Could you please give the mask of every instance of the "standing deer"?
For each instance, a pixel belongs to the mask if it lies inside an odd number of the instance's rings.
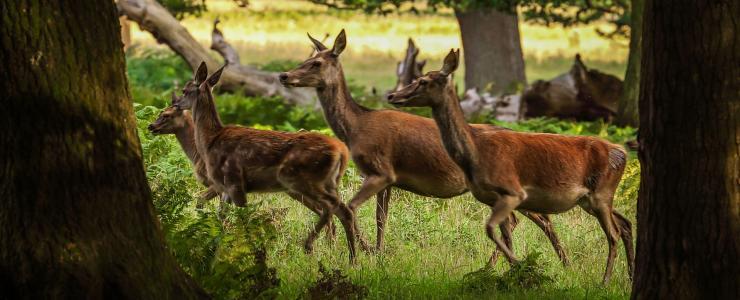
[[[451,51],[445,59],[441,70],[429,72],[401,90],[388,95],[388,101],[395,106],[414,107],[427,106],[432,108],[434,119],[438,126],[444,146],[452,160],[463,170],[471,191],[477,200],[491,207],[492,212],[486,226],[487,234],[503,252],[512,264],[517,261],[511,250],[494,232],[494,228],[506,220],[513,210],[526,211],[545,214],[562,213],[577,205],[597,218],[607,237],[609,249],[603,283],[608,283],[611,276],[616,252],[617,239],[621,235],[627,255],[630,277],[632,273],[634,256],[632,245],[631,223],[612,207],[613,196],[623,173],[626,162],[626,153],[622,147],[594,137],[581,137],[550,134],[523,133],[512,131],[479,131],[465,122],[451,75],[458,66],[459,52]]]
[[[353,99],[347,87],[339,57],[346,45],[346,36],[343,29],[336,38],[333,48],[329,49],[320,42],[308,35],[318,52],[293,70],[280,74],[279,79],[286,86],[316,88],[325,118],[336,135],[349,146],[353,160],[364,178],[361,188],[351,200],[349,206],[354,211],[373,195],[377,195],[376,220],[377,232],[376,249],[382,249],[384,242],[384,227],[387,219],[388,207],[392,186],[424,196],[449,198],[468,192],[464,173],[446,153],[440,142],[441,137],[433,120],[394,110],[372,110],[359,105]],[[563,263],[568,264],[567,257],[559,242],[548,216],[524,212],[525,216],[531,219],[545,232]],[[506,131],[501,128],[489,125],[472,125],[471,129],[480,132]],[[507,222],[501,226],[502,234],[510,245],[509,235],[514,222]],[[489,262],[494,263],[497,256],[495,251]],[[363,248],[369,247],[360,239]]]
[[[198,201],[198,206],[201,207],[205,201],[215,198],[218,194],[211,185],[211,181],[208,178],[205,164],[198,152],[195,143],[195,128],[190,112],[183,110],[176,105],[180,99],[173,90],[170,106],[163,110],[155,121],[147,127],[154,135],[170,134],[174,134],[181,147],[190,161],[193,168],[197,181],[209,189],[200,194]],[[302,197],[293,197],[319,216],[321,215],[321,207],[317,206],[315,202],[307,201]],[[327,239],[334,240],[335,228],[331,219],[330,219],[327,225]],[[228,197],[225,193],[221,195],[220,211],[223,202],[229,202]]]
[[[202,62],[191,80],[183,87],[183,98],[174,105],[180,109],[188,109],[192,111],[195,128],[194,133],[195,145],[205,164],[207,176],[215,190],[227,194],[229,199],[238,206],[245,206],[247,192],[267,192],[286,191],[291,197],[315,207],[320,207],[320,219],[305,241],[304,247],[307,253],[312,252],[314,239],[335,213],[339,217],[346,232],[350,261],[355,262],[355,245],[354,214],[339,198],[337,187],[346,168],[349,156],[346,146],[340,141],[330,137],[315,133],[289,133],[223,125],[218,115],[211,90],[217,83],[225,66],[208,76],[206,64]]]

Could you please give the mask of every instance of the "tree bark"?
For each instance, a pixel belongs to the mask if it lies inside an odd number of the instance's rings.
[[[466,11],[455,10],[461,32],[465,64],[465,89],[477,88],[481,92],[489,92],[494,96],[504,92],[515,92],[517,85],[526,83],[523,55],[521,46],[517,15],[490,9],[473,9]]]
[[[643,167],[637,212],[638,236],[636,268],[632,299],[740,299],[740,97],[740,2],[713,0],[647,0],[644,11],[643,48],[641,71],[639,159]]]
[[[141,28],[151,33],[160,43],[164,43],[185,60],[195,71],[201,62],[205,62],[210,70],[218,69],[220,63],[210,56],[209,51],[197,42],[169,11],[157,2],[153,0],[118,0],[117,4],[120,13],[127,16],[130,20],[138,23]],[[314,89],[298,88],[287,88],[280,84],[276,73],[261,71],[251,67],[239,64],[231,64],[224,71],[219,84],[221,90],[230,92],[241,91],[250,96],[279,96],[284,98],[288,103],[305,106],[312,106],[317,102]]]
[[[639,123],[638,105],[640,78],[640,69],[642,46],[642,34],[643,12],[644,0],[631,0],[631,8],[630,41],[630,45],[627,69],[625,75],[624,88],[623,93],[619,101],[618,109],[615,121],[616,125],[638,127]]]
[[[0,73],[0,88],[3,92],[0,114],[0,258],[0,298],[75,298],[180,299],[207,298],[206,294],[179,267],[167,249],[155,215],[145,175],[127,83],[118,18],[114,4],[109,1],[87,1],[72,5],[58,1],[39,1],[17,0],[0,2],[0,57],[4,71]]]

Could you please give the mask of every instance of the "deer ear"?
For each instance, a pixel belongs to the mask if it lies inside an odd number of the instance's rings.
[[[209,76],[207,80],[206,80],[209,86],[214,87],[219,81],[224,69],[226,66],[226,64],[221,67],[215,72]]]
[[[173,107],[177,103],[179,99],[178,98],[175,90],[173,90],[171,96],[171,104]]]
[[[587,73],[587,69],[584,63],[582,62],[580,54],[576,54],[575,60],[570,72],[572,77],[578,82],[585,82],[587,78],[586,79]]]
[[[313,43],[316,50],[318,52],[326,50],[327,48],[324,44],[314,38],[309,34],[307,32],[308,37],[312,43]]]
[[[194,78],[195,82],[199,84],[205,81],[206,78],[208,73],[207,68],[207,66],[205,62],[201,62],[201,63],[196,71],[194,75]]]
[[[343,28],[336,38],[332,49],[332,53],[334,56],[338,56],[342,53],[346,46],[346,34],[344,29]]]
[[[459,49],[457,52],[453,49],[452,48],[446,57],[445,57],[443,66],[441,70],[440,71],[441,74],[445,76],[449,75],[454,72],[457,68],[459,63]]]

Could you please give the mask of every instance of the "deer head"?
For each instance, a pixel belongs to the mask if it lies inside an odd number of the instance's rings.
[[[459,50],[456,51],[452,49],[445,58],[443,66],[439,71],[432,71],[427,73],[423,76],[416,79],[409,85],[395,92],[391,93],[387,96],[388,102],[395,106],[406,107],[436,106],[444,101],[444,95],[449,84],[453,84],[451,74],[457,69],[459,62]]]
[[[319,41],[315,39],[309,34],[308,37],[314,45],[316,50],[315,54],[293,70],[281,73],[279,77],[280,82],[285,86],[322,88],[336,80],[341,80],[342,76],[341,69],[338,58],[346,46],[346,35],[343,28],[336,38],[333,47],[329,49]]]
[[[163,110],[155,121],[148,126],[149,131],[155,135],[168,134],[173,134],[186,127],[186,121],[184,117],[185,112],[176,105],[181,99],[176,95],[175,91],[172,91],[171,104]]]
[[[183,95],[175,105],[180,109],[186,110],[191,109],[198,99],[211,93],[211,88],[217,84],[226,65],[222,66],[215,72],[209,76],[205,62],[202,62],[194,74],[192,79],[186,83],[183,89]]]

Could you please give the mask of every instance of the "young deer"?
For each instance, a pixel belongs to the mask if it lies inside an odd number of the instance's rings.
[[[494,228],[506,219],[513,210],[550,214],[565,212],[578,205],[597,218],[607,237],[609,248],[606,270],[602,281],[607,284],[611,275],[615,256],[617,239],[621,235],[627,255],[630,276],[632,272],[634,256],[632,247],[631,224],[627,219],[612,208],[612,200],[626,163],[626,153],[622,147],[597,138],[515,132],[511,131],[484,131],[476,130],[465,122],[451,76],[458,64],[458,52],[451,51],[445,59],[442,70],[429,72],[401,90],[388,95],[388,101],[393,105],[406,107],[429,106],[440,131],[444,146],[452,160],[463,170],[472,193],[479,201],[490,206],[492,211],[486,227],[487,234],[504,253],[512,264],[516,260],[511,250],[494,232]]]
[[[202,205],[202,201],[209,200],[215,198],[219,194],[211,187],[211,183],[207,176],[205,165],[198,152],[195,146],[194,129],[192,118],[189,113],[175,106],[179,99],[173,90],[171,100],[171,104],[163,110],[155,121],[148,126],[148,130],[155,135],[170,134],[174,134],[182,149],[190,161],[197,181],[208,189],[199,196],[199,205]]]
[[[293,70],[280,74],[279,78],[284,85],[298,87],[312,87],[316,88],[325,118],[336,135],[349,146],[353,159],[364,178],[362,186],[350,202],[350,208],[354,211],[373,195],[377,194],[376,220],[377,230],[377,249],[383,249],[385,227],[391,190],[393,186],[421,195],[442,198],[450,198],[467,192],[465,176],[458,166],[449,158],[440,142],[441,137],[433,120],[394,110],[372,110],[358,105],[350,95],[338,57],[346,46],[346,36],[343,29],[336,38],[333,48],[329,49],[320,42],[309,36],[317,50],[316,54]],[[531,219],[545,232],[562,261],[567,265],[567,258],[552,227],[552,223],[546,215],[533,214],[523,213]],[[472,130],[483,132],[495,132],[503,129],[489,125],[472,125]],[[505,239],[510,233],[512,222],[501,226]],[[495,251],[490,262],[494,263],[496,256]]]
[[[305,250],[310,253],[316,236],[335,214],[340,218],[346,232],[351,263],[355,258],[355,247],[354,214],[339,198],[337,187],[346,168],[349,156],[347,148],[341,141],[316,133],[293,133],[263,130],[234,126],[226,126],[222,124],[218,115],[211,89],[217,84],[225,65],[208,77],[206,64],[202,63],[197,70],[193,79],[184,86],[182,99],[174,105],[179,109],[191,109],[195,126],[194,135],[195,145],[205,164],[207,176],[215,190],[227,194],[229,199],[238,206],[245,206],[247,192],[268,192],[285,191],[292,197],[312,207],[320,207],[320,219],[305,241]]]
[[[198,206],[202,206],[205,201],[215,198],[218,194],[211,185],[211,181],[208,178],[205,164],[198,152],[195,145],[195,128],[190,112],[183,110],[176,105],[180,99],[173,90],[170,106],[163,110],[155,121],[147,127],[154,135],[170,134],[174,134],[180,145],[193,166],[195,176],[198,182],[208,188],[205,192],[201,193],[198,200]],[[310,201],[306,201],[301,197],[293,197],[318,215],[321,216],[321,207],[314,202]],[[334,240],[335,227],[332,220],[330,219],[327,225],[327,239]],[[221,197],[220,209],[224,202],[230,202],[225,192]]]

